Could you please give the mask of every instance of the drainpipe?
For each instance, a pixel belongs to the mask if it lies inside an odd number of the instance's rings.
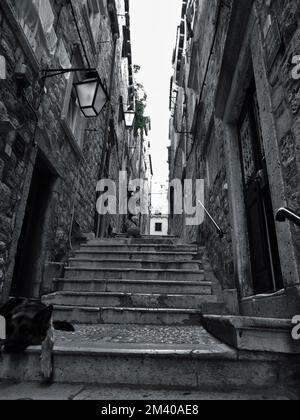
[[[101,164],[99,172],[99,176],[98,179],[100,180],[104,177],[105,164],[107,153],[107,147],[109,139],[109,130],[111,115],[112,113],[111,100],[114,88],[114,78],[116,63],[117,46],[117,42],[119,37],[116,32],[113,36],[114,40],[112,60],[110,79],[109,94],[110,102],[108,103],[108,107],[106,117],[105,129],[103,147],[101,160]],[[103,237],[105,230],[105,220],[106,220],[105,216],[98,215],[97,230],[97,237]]]

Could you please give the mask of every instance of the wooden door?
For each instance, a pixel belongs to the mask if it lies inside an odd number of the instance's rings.
[[[254,292],[256,294],[271,293],[282,288],[282,277],[273,209],[267,169],[265,152],[263,145],[259,113],[255,88],[252,86],[248,93],[239,123],[239,133],[241,160],[243,179],[245,203],[247,216],[249,243],[250,247]]]

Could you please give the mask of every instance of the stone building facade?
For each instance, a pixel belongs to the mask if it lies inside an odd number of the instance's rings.
[[[145,195],[143,198],[149,202],[147,214],[140,214],[140,224],[141,234],[148,235],[150,227],[150,218],[151,190],[153,171],[151,153],[151,142],[149,138],[151,130],[151,118],[146,116],[147,117],[143,117],[143,128],[133,129],[127,134],[129,135],[125,154],[124,169],[126,165],[126,170],[128,178],[128,183],[136,181],[141,187]],[[132,188],[132,190],[128,192],[128,199],[130,199],[134,194],[139,192],[136,188]],[[140,200],[137,200],[137,205],[139,208]],[[125,226],[123,226],[123,231],[125,234]],[[123,219],[125,222],[126,218]]]
[[[10,295],[37,297],[51,289],[51,276],[58,275],[69,255],[79,239],[86,234],[97,234],[99,222],[96,212],[96,186],[99,178],[105,176],[118,180],[123,165],[125,145],[128,140],[123,111],[134,103],[130,35],[129,0],[111,0],[2,0],[0,4],[0,47],[1,65],[0,90],[0,297],[3,301]],[[44,79],[45,69],[66,69],[71,68],[96,68],[111,99],[98,118],[86,119],[81,114],[72,84],[82,75],[77,72]],[[119,217],[115,216],[99,223],[103,236],[119,228]]]
[[[151,214],[150,229],[150,235],[153,236],[167,236],[168,234],[168,215],[158,214],[153,214],[152,216]]]
[[[230,312],[253,316],[289,318],[300,311],[299,280],[300,256],[300,228],[288,221],[279,223],[275,216],[279,208],[289,208],[299,215],[300,157],[300,79],[297,65],[300,53],[300,3],[295,0],[232,0],[225,2],[217,0],[183,0],[182,15],[174,57],[174,76],[171,82],[170,107],[172,115],[170,126],[170,179],[205,179],[205,205],[207,210],[224,233],[223,239],[208,216],[200,227],[186,227],[184,216],[170,214],[170,233],[177,234],[192,242],[197,240],[200,245],[205,245],[215,275],[222,286]]]

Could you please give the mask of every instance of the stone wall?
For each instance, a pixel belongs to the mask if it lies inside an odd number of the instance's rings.
[[[224,136],[222,124],[214,115],[214,103],[224,48],[225,37],[228,26],[228,9],[221,6],[218,27],[214,26],[212,16],[218,16],[220,4],[215,1],[205,5],[202,18],[211,28],[210,42],[206,41],[201,51],[202,75],[200,82],[200,89],[205,82],[201,99],[201,107],[196,138],[195,154],[201,159],[199,166],[199,175],[205,179],[205,207],[225,233],[225,238],[221,240],[210,219],[206,216],[203,224],[199,230],[200,241],[206,244],[211,264],[217,277],[224,288],[234,287],[234,268],[232,252],[231,226],[228,197],[226,187],[227,180],[224,144]],[[216,31],[216,37],[213,47],[213,35]],[[207,65],[206,81],[204,81],[205,69]]]
[[[212,223],[206,215],[204,223],[199,230],[199,238],[202,244],[205,244],[209,252],[210,261],[215,274],[224,289],[235,288],[235,274],[232,250],[231,223],[229,208],[228,189],[226,169],[226,161],[223,138],[224,137],[222,124],[216,119],[214,128],[210,136],[209,142],[211,146],[216,145],[215,149],[218,156],[209,153],[203,157],[202,167],[206,169],[204,176],[206,181],[205,192],[205,206],[223,231],[225,235],[224,239],[220,239],[219,234]]]
[[[234,277],[233,266],[231,230],[229,215],[229,206],[226,187],[226,164],[224,152],[222,125],[214,115],[214,102],[224,45],[224,41],[228,23],[228,12],[225,6],[222,10],[216,37],[214,54],[210,57],[213,39],[213,34],[216,29],[215,24],[215,19],[218,9],[218,1],[204,1],[202,8],[198,9],[199,16],[195,19],[196,25],[194,29],[194,42],[197,48],[189,47],[193,52],[191,57],[186,59],[185,78],[186,82],[185,93],[188,97],[186,114],[188,121],[187,130],[192,129],[195,101],[193,96],[199,97],[208,61],[210,59],[202,94],[198,122],[195,133],[192,138],[192,148],[186,157],[187,161],[185,175],[187,179],[205,179],[205,205],[209,211],[226,233],[226,240],[220,241],[217,232],[206,215],[203,225],[199,227],[185,227],[184,217],[176,215],[172,224],[172,233],[182,236],[189,242],[197,240],[201,245],[205,244],[209,251],[210,260],[216,275],[223,284],[232,287],[232,278]],[[173,176],[182,179],[182,150],[182,143],[177,150],[177,158],[174,165]],[[216,149],[219,155],[217,160],[214,155],[210,162],[206,160],[210,145],[213,141],[217,145]],[[215,175],[208,184],[208,165]],[[193,89],[189,88],[188,83],[192,73],[194,74]],[[208,28],[204,34],[202,27]]]
[[[241,260],[243,252],[237,252],[233,237],[238,240],[237,231],[242,231],[242,226],[236,226],[232,211],[233,192],[228,190],[232,181],[228,174],[230,169],[230,158],[227,154],[229,146],[226,142],[228,122],[218,119],[215,112],[216,96],[222,88],[219,84],[224,63],[230,68],[229,57],[224,56],[226,38],[230,38],[231,6],[238,7],[234,1],[224,4],[217,1],[202,1],[202,7],[198,9],[199,16],[195,19],[194,36],[185,46],[187,51],[181,72],[186,75],[184,88],[178,87],[179,92],[183,88],[186,96],[187,109],[182,108],[182,92],[177,98],[180,102],[178,109],[184,109],[177,120],[188,118],[189,124],[188,129],[192,130],[191,119],[195,124],[194,94],[200,102],[192,151],[187,156],[186,177],[199,177],[205,179],[205,205],[225,233],[225,238],[220,240],[215,229],[207,216],[198,230],[198,243],[206,246],[211,264],[216,275],[224,289],[236,289],[240,280],[242,294],[253,295],[253,290],[249,276],[249,263]],[[271,96],[272,112],[275,123],[279,154],[277,159],[277,145],[268,147],[268,165],[281,173],[284,181],[284,191],[279,205],[289,207],[300,213],[300,201],[300,80],[292,79],[293,57],[300,55],[300,27],[299,23],[300,9],[299,1],[291,0],[283,2],[279,0],[268,1],[258,0],[253,2],[252,18],[256,32],[260,27],[265,58],[263,64],[253,63],[256,80],[264,79],[263,69],[271,55],[275,51],[274,61],[269,64],[265,97]],[[170,178],[175,175],[180,178],[184,172],[179,151],[182,145],[177,146],[177,141],[173,126],[170,131],[173,156],[178,156],[170,164]],[[184,227],[184,218],[178,215],[171,226],[171,233],[177,234],[192,242],[195,236],[195,230]],[[279,33],[282,40],[277,52],[273,41],[268,36],[269,14],[278,23]],[[300,230],[291,224],[293,246],[296,262],[300,267]],[[259,91],[261,118],[265,118],[264,128],[268,120],[270,134],[273,129],[270,125],[270,115],[266,116],[266,110]],[[250,32],[248,36],[252,41],[253,59],[258,61],[256,52],[261,46],[255,43],[260,35],[255,38]],[[234,121],[242,103],[234,103],[234,97],[227,99],[233,107]],[[272,198],[276,197],[277,207],[279,193],[276,193],[276,183],[271,179]],[[289,234],[282,231],[289,226],[279,226],[281,234],[280,238],[288,241]],[[285,279],[285,284],[299,284],[299,278]],[[241,73],[239,78],[247,83],[250,75]],[[246,90],[248,86],[241,86],[242,83],[234,79],[234,84]],[[263,313],[263,307],[258,307],[255,313]],[[241,220],[243,216],[243,203],[240,203]],[[243,92],[233,94],[241,100]],[[212,49],[213,33],[216,40]],[[241,32],[241,40],[245,34]],[[249,47],[248,56],[252,52]],[[242,50],[241,57],[246,53]],[[224,85],[224,91],[229,87]]]
[[[7,66],[7,80],[0,80],[0,119],[8,119],[13,125],[5,132],[0,132],[0,294],[4,300],[9,294],[18,242],[20,236],[32,173],[37,154],[42,155],[51,169],[55,180],[48,203],[47,222],[44,227],[43,236],[43,259],[41,267],[47,262],[65,262],[68,257],[70,249],[70,232],[74,231],[74,227],[82,233],[94,232],[95,214],[96,184],[100,173],[102,150],[106,125],[106,110],[96,119],[83,121],[81,141],[80,146],[61,120],[69,80],[64,76],[47,79],[44,86],[41,77],[43,68],[60,68],[62,64],[59,50],[63,46],[66,52],[64,59],[71,61],[77,50],[82,62],[82,66],[87,67],[85,56],[74,22],[70,7],[66,2],[55,0],[50,1],[54,17],[54,28],[57,39],[54,52],[50,55],[46,48],[34,51],[29,44],[15,12],[14,3],[6,0],[0,3],[0,54],[5,57]],[[105,1],[101,0],[101,28],[95,45],[91,40],[87,24],[82,11],[83,4],[82,0],[73,0],[75,12],[83,42],[91,65],[97,67],[104,84],[109,88],[113,53],[113,35]],[[127,80],[122,80],[121,64],[122,56],[122,26],[120,30],[121,36],[117,42],[117,64],[114,76],[114,87],[113,97],[115,110],[113,116],[117,137],[119,154],[123,147],[125,124],[117,118],[119,111],[118,103],[120,95],[126,92]],[[32,70],[33,82],[25,91],[26,100],[17,96],[17,87],[14,75],[19,64],[25,64]],[[119,167],[116,154],[112,153],[112,167],[114,174]],[[125,104],[128,97],[123,97]]]
[[[292,76],[293,62],[293,57],[300,55],[300,5],[298,1],[288,0],[284,2],[276,0],[272,2],[270,8],[266,7],[265,1],[257,0],[257,9],[262,29],[268,14],[271,13],[276,16],[282,38],[282,46],[278,54],[269,74],[269,82],[273,105],[273,113],[276,124],[276,128],[280,154],[280,160],[285,186],[285,194],[288,207],[300,213],[300,80],[295,80]],[[295,225],[291,225],[295,251],[299,267],[300,269],[300,230]]]
[[[176,150],[174,142],[172,146],[174,148],[174,152],[170,164],[170,181],[178,180],[182,180],[184,166],[183,159],[183,147],[184,137],[174,133],[173,142],[175,137],[179,138]],[[169,229],[171,234],[180,237],[185,238],[185,228],[184,221],[182,215],[174,213],[176,214],[170,214],[169,221]],[[180,197],[176,197],[174,191],[174,207],[176,202],[182,198]]]

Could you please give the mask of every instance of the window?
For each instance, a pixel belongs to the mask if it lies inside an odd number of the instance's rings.
[[[172,185],[170,188],[170,215],[173,220],[174,216],[174,207],[175,209],[174,200],[174,188]]]
[[[71,96],[69,104],[69,106],[67,114],[67,120],[70,128],[74,136],[76,136],[76,133],[77,123],[81,116],[80,115],[80,111],[77,100],[76,96],[73,89],[72,88]]]
[[[69,77],[68,82],[62,114],[62,118],[63,126],[68,137],[74,143],[81,148],[86,121],[80,109],[75,91],[74,92],[73,84],[79,80],[84,76],[78,72],[79,73],[71,73]],[[73,64],[72,62],[73,67],[82,68],[83,64],[78,51],[74,55]]]
[[[99,0],[99,5],[101,14],[105,17],[107,16],[106,6],[107,8],[106,0]]]
[[[97,43],[100,30],[101,16],[99,2],[98,0],[86,0],[85,6],[85,15],[92,45],[94,49],[95,51],[96,49],[96,45]]]
[[[162,223],[156,223],[155,226],[155,232],[162,232]]]
[[[57,37],[54,28],[54,23],[55,17],[49,0],[28,0],[29,1],[12,0],[18,21],[32,49],[40,61],[45,52],[49,55],[54,56],[57,44]]]

